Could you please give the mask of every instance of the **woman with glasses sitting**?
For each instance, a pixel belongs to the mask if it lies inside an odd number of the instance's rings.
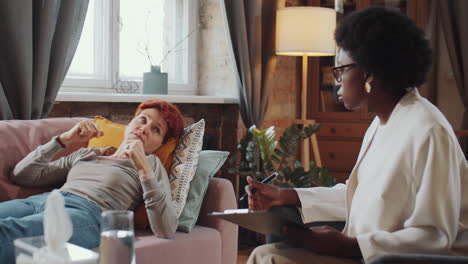
[[[341,87],[338,94],[347,109],[354,110],[366,107],[377,115],[365,134],[357,161],[346,184],[339,184],[331,188],[320,187],[299,189],[282,189],[248,179],[249,208],[253,210],[264,210],[276,205],[294,205],[299,207],[304,222],[333,221],[347,221],[343,232],[325,226],[306,230],[289,227],[284,227],[285,240],[299,243],[299,248],[285,242],[261,246],[255,249],[249,259],[249,263],[361,263],[386,254],[414,253],[460,255],[468,255],[468,168],[466,160],[451,126],[439,110],[419,94],[417,87],[425,82],[431,63],[431,49],[423,34],[407,16],[396,10],[379,7],[372,7],[352,14],[343,19],[335,33],[335,38],[340,50],[338,57],[340,66],[334,68],[333,73]]]

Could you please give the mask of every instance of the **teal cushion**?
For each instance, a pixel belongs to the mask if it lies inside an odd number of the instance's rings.
[[[217,151],[205,150],[200,152],[197,168],[193,179],[190,183],[190,187],[185,206],[179,218],[178,230],[189,233],[197,221],[199,213],[203,200],[203,199],[208,187],[209,178],[213,177],[217,171],[222,167],[230,152],[222,151]]]

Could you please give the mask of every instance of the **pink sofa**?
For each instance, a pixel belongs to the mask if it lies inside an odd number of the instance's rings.
[[[220,178],[212,178],[209,183],[209,187],[205,197],[197,224],[190,233],[177,232],[173,240],[161,239],[153,235],[150,230],[136,230],[135,250],[137,263],[225,263],[232,264],[236,263],[237,253],[237,238],[238,230],[237,226],[225,221],[206,216],[207,213],[237,207],[232,185],[228,180]],[[54,187],[44,188],[24,188],[9,182],[9,176],[16,163],[39,145],[47,142],[55,135],[67,130],[82,119],[64,118],[51,118],[49,119],[21,121],[22,120],[0,121],[0,201],[4,201],[17,198],[21,198],[51,190]],[[59,157],[72,152],[82,146],[70,146],[57,156]]]

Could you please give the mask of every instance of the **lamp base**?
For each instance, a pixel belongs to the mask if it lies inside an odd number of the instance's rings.
[[[310,160],[310,149],[312,149],[314,157],[315,164],[319,167],[322,167],[322,164],[320,154],[317,137],[315,133],[313,134],[312,134],[310,138],[305,139],[302,144],[301,153],[301,163],[302,163],[305,170],[308,171],[310,168],[309,164]],[[293,122],[296,124],[305,126],[317,124],[315,120],[305,119],[298,119]]]

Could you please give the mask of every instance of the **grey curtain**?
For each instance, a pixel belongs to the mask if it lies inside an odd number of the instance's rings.
[[[225,8],[227,22],[233,49],[238,76],[237,76],[240,98],[240,109],[242,120],[247,128],[254,124],[258,127],[261,127],[265,114],[271,89],[272,80],[276,67],[276,57],[274,54],[276,10],[277,6],[276,0],[223,0]]]
[[[35,119],[47,117],[61,85],[65,77],[77,47],[81,34],[88,5],[88,0],[0,0],[0,119]]]
[[[462,129],[468,129],[468,48],[468,17],[466,13],[468,9],[468,1],[464,0],[452,0],[448,1],[444,0],[436,0],[436,9],[440,15],[440,19],[448,51],[450,61],[458,90],[465,109],[463,116]],[[460,141],[465,154],[468,154],[468,144],[466,137]]]

